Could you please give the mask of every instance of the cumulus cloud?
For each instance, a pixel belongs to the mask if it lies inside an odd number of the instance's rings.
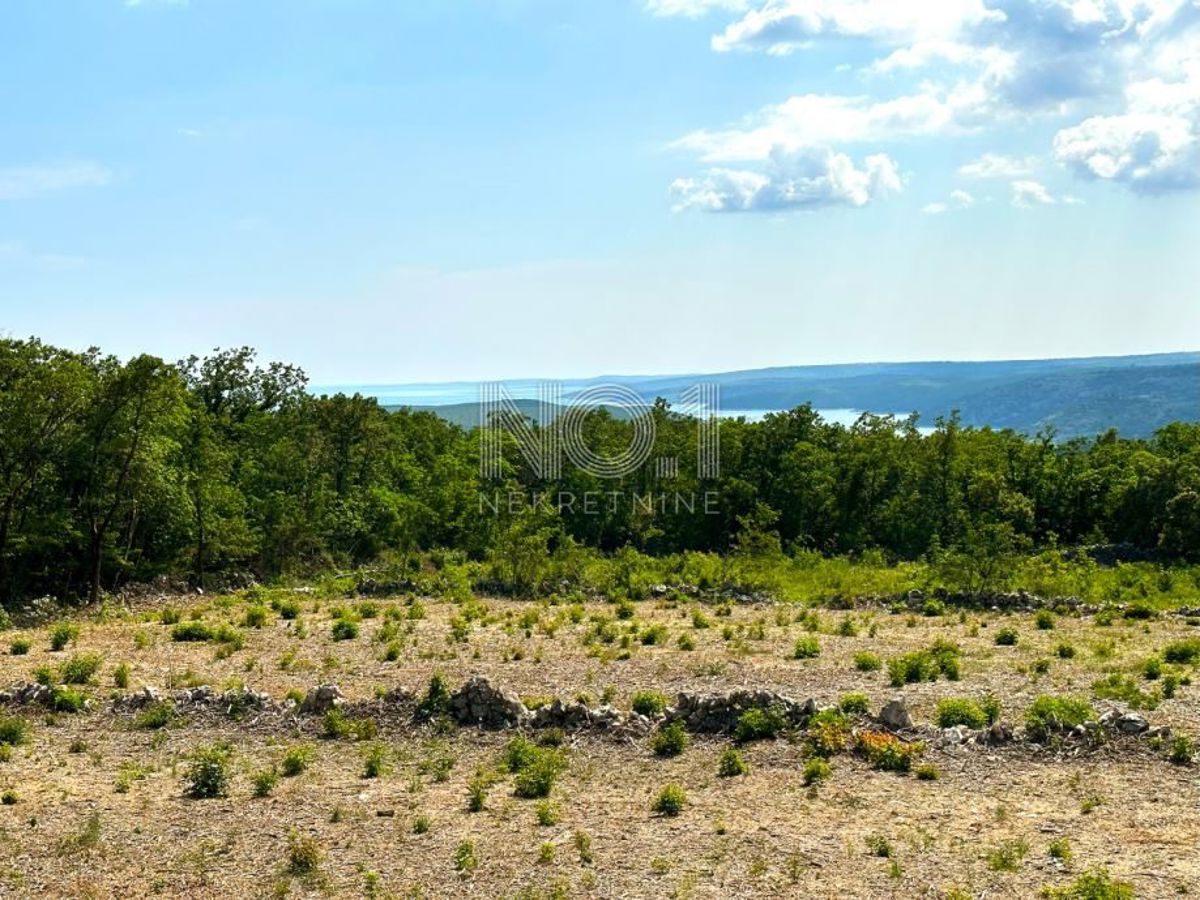
[[[767,165],[761,170],[713,168],[698,178],[678,179],[670,186],[677,210],[698,209],[710,212],[773,212],[797,209],[815,209],[834,206],[862,207],[876,199],[902,190],[903,182],[895,163],[890,157],[880,154],[866,157],[860,167],[847,155],[829,150],[810,150],[791,154],[780,150],[772,154]]]
[[[43,194],[80,187],[104,186],[111,181],[111,172],[103,166],[89,162],[72,162],[55,165],[39,165],[18,167],[0,168],[0,200],[29,199]]]
[[[999,178],[1014,178],[1027,175],[1033,172],[1037,165],[1037,159],[1033,157],[1018,158],[992,153],[985,153],[978,158],[960,167],[958,171],[959,175],[966,178],[982,179]]]
[[[1048,206],[1060,204],[1069,205],[1082,205],[1084,201],[1076,197],[1069,195],[1056,196],[1040,182],[1029,180],[1017,180],[1012,183],[1012,205],[1019,208],[1032,208],[1040,206]]]
[[[940,201],[927,204],[921,209],[924,214],[937,215],[949,212],[953,210],[963,210],[968,209],[975,205],[977,199],[967,191],[955,190],[950,193],[949,201]]]

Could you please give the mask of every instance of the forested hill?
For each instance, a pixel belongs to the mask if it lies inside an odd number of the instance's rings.
[[[931,426],[937,417],[959,410],[964,424],[1011,429],[1032,435],[1052,425],[1060,437],[1091,436],[1113,428],[1128,436],[1146,437],[1172,421],[1200,421],[1200,352],[1140,356],[1021,361],[884,363],[794,367],[676,376],[610,376],[566,384],[568,393],[599,383],[625,383],[649,400],[660,397],[679,405],[685,391],[699,380],[718,384],[723,409],[744,410],[783,410],[807,403],[819,409],[857,409],[880,413],[919,413],[923,424]],[[439,405],[414,400],[413,407],[434,410],[447,419],[468,427],[475,424],[477,403],[467,402]],[[444,386],[447,396],[463,397],[467,388]],[[394,397],[404,395],[404,386],[395,386],[387,392]],[[536,405],[528,402],[526,411],[532,413]]]

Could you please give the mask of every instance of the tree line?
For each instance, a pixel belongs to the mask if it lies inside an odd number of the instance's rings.
[[[695,420],[654,403],[655,442],[650,458],[680,459],[677,471],[648,464],[619,479],[602,479],[567,464],[557,479],[542,479],[515,439],[505,431],[502,472],[486,478],[479,473],[479,436],[427,412],[389,411],[362,395],[311,396],[302,370],[283,363],[260,364],[249,347],[169,363],[146,354],[124,361],[95,349],[76,353],[32,339],[0,341],[0,598],[7,602],[35,594],[96,599],[102,591],[165,573],[199,584],[233,571],[268,578],[447,548],[476,559],[555,553],[563,545],[664,554],[690,550],[754,553],[812,550],[831,555],[881,550],[894,559],[916,559],[949,548],[983,555],[1053,545],[1124,544],[1144,553],[1195,559],[1200,551],[1200,423],[1174,423],[1147,440],[1122,438],[1114,432],[1060,443],[1050,431],[1035,436],[964,427],[952,416],[922,434],[915,418],[864,415],[851,427],[825,422],[810,406],[720,426],[720,477],[700,478],[694,472],[698,434]],[[586,444],[599,455],[616,456],[631,444],[632,423],[597,409],[582,421]],[[537,498],[590,494],[628,498],[569,509]],[[631,499],[649,497],[705,499],[648,505]],[[497,496],[533,498],[532,503],[495,502]]]

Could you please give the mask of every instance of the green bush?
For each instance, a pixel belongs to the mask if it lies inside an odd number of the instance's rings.
[[[95,653],[83,653],[74,655],[60,667],[60,677],[63,683],[80,685],[90,683],[95,674],[99,669],[102,663],[102,657]]]
[[[82,711],[87,703],[87,698],[82,692],[59,684],[52,689],[50,705],[53,710],[60,712],[74,713]]]
[[[739,717],[735,725],[733,736],[737,742],[744,743],[755,740],[774,738],[787,729],[790,725],[785,711],[781,707],[773,706],[766,709],[756,707],[745,711]]]
[[[352,640],[358,637],[359,631],[358,625],[354,621],[347,619],[336,619],[331,628],[331,635],[334,641],[339,641]]]
[[[1035,614],[1035,621],[1036,627],[1040,630],[1052,630],[1055,626],[1055,617],[1049,610],[1041,609]]]
[[[941,675],[950,680],[958,680],[960,649],[954,644],[939,640],[926,649],[903,654],[888,661],[888,671],[891,684],[895,687],[926,681],[935,681]]]
[[[1143,709],[1152,710],[1157,708],[1160,699],[1157,693],[1150,693],[1142,691],[1138,682],[1128,676],[1117,673],[1111,673],[1107,676],[1093,683],[1092,690],[1097,698],[1122,701],[1135,709]]]
[[[995,644],[1002,646],[1014,646],[1018,643],[1019,637],[1017,632],[1011,628],[1002,628],[995,634]]]
[[[18,717],[5,717],[0,719],[0,745],[7,745],[12,746],[24,744],[29,740],[30,726],[25,719]]]
[[[821,650],[819,640],[814,636],[809,635],[798,638],[794,644],[793,653],[793,659],[805,659],[814,658],[820,655]]]
[[[426,694],[417,706],[417,715],[419,719],[429,720],[446,715],[449,711],[451,693],[444,677],[441,673],[434,673],[430,679]]]
[[[633,711],[645,716],[654,717],[662,715],[669,704],[667,696],[661,693],[653,691],[638,691],[631,697],[631,707]]]
[[[226,744],[215,744],[208,747],[198,749],[191,754],[190,761],[183,778],[188,796],[199,799],[222,797],[227,795],[231,779],[231,765],[232,749]]]
[[[681,721],[676,720],[662,727],[654,736],[651,743],[652,748],[655,754],[661,756],[676,756],[682,753],[688,744],[688,735]]]
[[[719,757],[718,768],[718,776],[723,777],[735,777],[748,774],[749,766],[739,752],[732,748],[726,748]]]
[[[865,672],[870,672],[879,670],[882,666],[882,662],[879,656],[869,651],[863,651],[855,654],[853,658],[855,667],[858,671]]]
[[[1169,760],[1176,765],[1190,765],[1197,752],[1196,743],[1189,736],[1179,735],[1172,739],[1169,754]]]
[[[1134,900],[1135,895],[1132,886],[1126,882],[1114,881],[1105,869],[1099,868],[1082,875],[1069,885],[1062,887],[1047,887],[1042,889],[1041,896],[1050,900]]]
[[[186,622],[180,622],[173,627],[171,633],[172,640],[178,642],[208,642],[214,639],[215,632],[210,626],[200,620],[191,620]]]
[[[271,768],[257,772],[252,776],[253,792],[255,797],[267,797],[271,795],[277,785],[279,776],[276,769]]]
[[[315,839],[309,836],[302,836],[294,830],[289,834],[288,843],[288,870],[291,874],[304,877],[313,875],[319,867],[321,859],[321,852]]]
[[[1200,639],[1194,638],[1189,638],[1168,644],[1163,650],[1162,657],[1167,663],[1187,665],[1197,662],[1200,658]]]
[[[244,627],[253,628],[261,628],[269,621],[269,611],[266,607],[258,606],[251,606],[246,609],[243,620]]]
[[[1026,729],[1033,740],[1042,741],[1054,733],[1071,729],[1087,721],[1096,719],[1096,712],[1089,702],[1084,699],[1066,696],[1042,695],[1037,698],[1029,708],[1026,715]]]
[[[304,745],[298,745],[287,748],[281,761],[281,772],[286,777],[294,777],[303,773],[311,763],[312,755],[312,749]]]
[[[819,756],[814,756],[806,761],[803,771],[803,782],[807,787],[827,780],[832,775],[832,769],[827,760]]]
[[[855,714],[866,715],[869,711],[869,699],[866,694],[860,693],[848,693],[841,696],[839,703],[839,707],[841,711],[849,715]]]
[[[1057,645],[1055,652],[1060,659],[1073,659],[1076,655],[1076,650],[1073,645],[1064,642]]]
[[[174,708],[172,702],[168,700],[160,700],[146,706],[135,718],[136,727],[148,730],[156,730],[168,726],[174,720]]]
[[[686,794],[682,787],[674,784],[669,784],[663,788],[655,800],[652,806],[653,811],[662,815],[671,817],[678,816],[684,808],[687,801]]]
[[[31,642],[25,638],[17,638],[12,641],[10,645],[10,654],[16,656],[28,654],[31,648]]]
[[[975,729],[980,729],[988,723],[988,718],[978,702],[968,698],[948,698],[940,701],[937,705],[935,716],[937,727],[946,728],[962,725]]]
[[[63,622],[55,625],[51,631],[50,645],[52,650],[56,652],[63,650],[69,643],[73,642],[77,639],[79,632],[78,626],[72,623]]]

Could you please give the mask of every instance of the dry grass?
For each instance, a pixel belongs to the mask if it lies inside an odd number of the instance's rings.
[[[1013,721],[1039,693],[1081,692],[1107,672],[1132,673],[1168,641],[1197,633],[1175,618],[1099,627],[1089,619],[1059,618],[1054,630],[1037,630],[1032,616],[981,614],[935,618],[856,612],[857,637],[837,635],[844,612],[820,611],[819,657],[794,660],[793,644],[807,632],[794,607],[703,608],[711,627],[693,627],[694,604],[638,603],[632,620],[618,620],[608,604],[589,604],[575,623],[565,607],[488,600],[486,625],[476,620],[465,643],[451,640],[456,604],[423,598],[426,618],[398,621],[399,658],[384,662],[386,610],[405,601],[378,601],[378,616],[361,620],[355,640],[332,640],[330,610],[352,603],[300,594],[306,638],[272,612],[263,628],[244,628],[244,647],[224,656],[215,644],[174,642],[151,609],[76,619],[81,634],[64,652],[50,652],[49,627],[8,634],[31,641],[29,655],[0,657],[0,685],[30,680],[38,666],[59,666],[75,653],[100,653],[104,662],[90,687],[94,710],[50,719],[27,708],[33,735],[0,765],[0,789],[17,791],[17,804],[0,806],[0,894],[86,897],[255,895],[444,896],[751,897],[942,897],[956,888],[967,896],[1024,897],[1102,865],[1148,898],[1200,890],[1194,835],[1200,832],[1200,794],[1194,769],[1172,765],[1143,742],[1123,741],[1077,757],[1019,747],[928,753],[942,775],[936,782],[875,771],[848,754],[834,758],[832,776],[811,789],[803,784],[803,744],[781,739],[742,747],[749,775],[719,778],[717,760],[729,741],[696,736],[680,757],[656,757],[648,743],[576,735],[551,800],[560,814],[555,826],[538,826],[536,801],[512,797],[512,779],[496,771],[508,735],[420,726],[379,710],[389,767],[382,778],[363,779],[363,745],[319,738],[319,721],[184,716],[161,730],[140,729],[106,702],[118,664],[128,663],[130,690],[186,680],[220,687],[239,682],[277,697],[331,680],[352,700],[370,703],[379,688],[421,689],[436,670],[454,685],[479,672],[529,698],[588,694],[626,708],[633,692],[768,687],[830,703],[851,690],[866,693],[874,704],[903,693],[919,721],[929,721],[941,697],[997,695]],[[852,655],[867,649],[886,659],[928,645],[940,637],[962,646],[962,679],[890,688],[884,671],[858,673]],[[180,780],[190,751],[222,740],[233,744],[233,782],[225,799],[188,800]],[[1200,685],[1188,685],[1148,716],[1183,732],[1200,733]],[[301,741],[314,749],[306,772],[281,779],[270,797],[254,798],[253,775],[279,764],[286,748]],[[624,660],[619,642],[584,644],[598,616],[618,627],[665,625],[666,639],[649,646],[632,637]],[[213,624],[243,622],[242,598],[175,598],[174,605]],[[689,802],[677,818],[652,814],[651,802],[668,782],[684,786]],[[1023,839],[1030,849],[1014,873],[989,867],[988,851]],[[468,812],[468,786],[481,770],[492,774],[483,811]],[[1048,844],[1068,835],[1074,858],[1067,869],[1049,856]],[[454,858],[466,840],[473,842],[476,866],[457,872]],[[449,776],[439,782],[428,762],[436,756],[455,758]],[[865,841],[874,834],[889,840],[892,858],[874,856]],[[316,851],[315,872],[293,864],[297,847]],[[1000,626],[1018,631],[1016,647],[994,644]],[[1064,641],[1076,646],[1076,658],[1062,661],[1053,650]],[[413,833],[419,816],[430,820],[427,833]],[[1048,673],[1036,674],[1038,659],[1051,659]],[[677,649],[684,633],[697,649]]]

